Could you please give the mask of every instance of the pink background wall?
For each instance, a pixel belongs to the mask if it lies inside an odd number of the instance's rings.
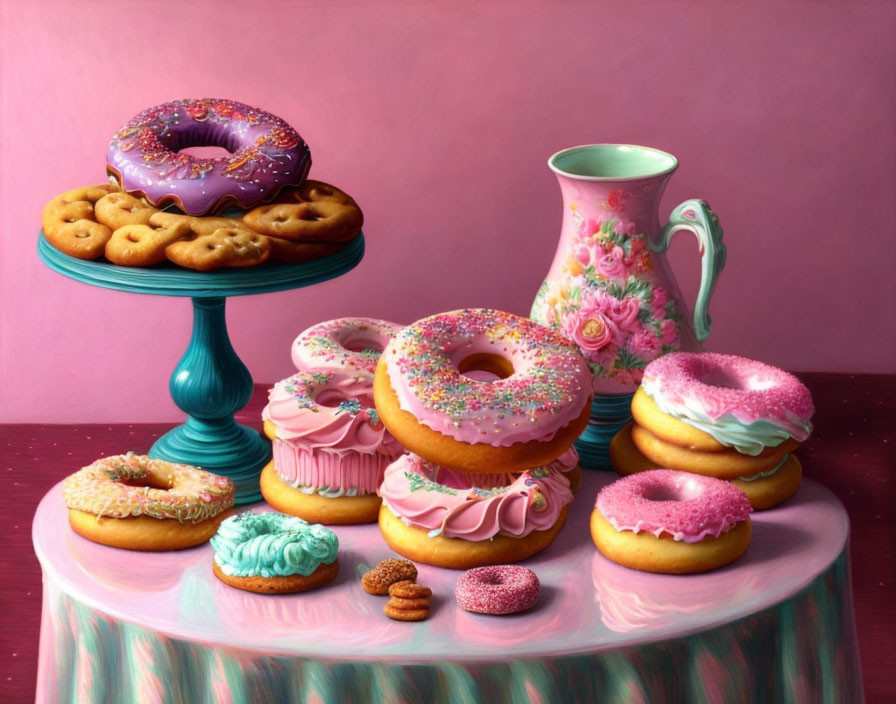
[[[168,397],[167,378],[189,341],[190,301],[115,293],[78,284],[47,270],[36,258],[35,243],[43,203],[63,190],[104,180],[104,151],[112,132],[142,108],[179,97],[229,97],[268,109],[295,125],[313,148],[313,177],[332,181],[355,196],[365,211],[368,254],[358,269],[340,279],[310,289],[231,300],[228,304],[230,338],[257,381],[274,381],[290,373],[289,344],[298,332],[316,321],[355,313],[403,321],[470,304],[526,313],[555,251],[561,212],[559,189],[545,162],[559,148],[590,142],[637,142],[673,152],[682,163],[663,200],[663,216],[684,197],[706,197],[722,220],[729,257],[711,308],[714,325],[708,348],[762,359],[794,370],[896,372],[894,196],[896,177],[894,6],[891,2],[688,3],[466,2],[293,3],[251,2],[247,12],[219,0],[165,3],[119,1],[113,4],[7,1],[0,4],[0,302],[0,421],[173,420],[182,417]],[[672,247],[671,260],[689,302],[695,297],[699,272],[695,242],[682,234]]]

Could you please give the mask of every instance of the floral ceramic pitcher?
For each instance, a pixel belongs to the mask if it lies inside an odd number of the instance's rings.
[[[563,198],[563,218],[559,245],[550,270],[535,299],[530,317],[557,329],[577,343],[592,368],[594,393],[601,395],[631,394],[639,384],[647,362],[675,349],[697,350],[710,331],[709,301],[726,256],[718,219],[704,200],[688,200],[674,209],[665,228],[658,219],[658,204],[667,182],[677,167],[677,158],[660,150],[630,145],[599,144],[570,148],[553,155],[547,163],[558,176]],[[702,277],[692,323],[685,316],[686,308],[662,253],[678,230],[687,230],[696,234],[702,255]]]

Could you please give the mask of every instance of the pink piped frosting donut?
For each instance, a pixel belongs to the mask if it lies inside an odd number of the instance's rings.
[[[402,409],[414,415],[419,422],[434,430],[461,442],[505,447],[532,440],[551,441],[558,431],[580,416],[591,394],[591,373],[577,346],[558,333],[528,319],[504,312],[486,309],[464,309],[432,316],[416,322],[397,333],[384,352],[388,377]],[[460,373],[457,367],[467,358],[477,354],[496,355],[509,361],[514,371],[509,377],[492,381],[474,380]]]
[[[555,525],[562,511],[573,499],[568,480],[561,471],[552,467],[533,469],[518,475],[479,475],[442,468],[408,452],[387,467],[379,492],[386,506],[407,523],[427,529],[431,537],[440,535],[472,541],[488,540],[499,534],[522,537],[536,530],[546,530]]]
[[[388,321],[362,317],[347,317],[327,321],[317,324],[300,333],[292,344],[291,353],[292,360],[298,370],[317,369],[330,369],[341,373],[366,375],[372,377],[383,350],[391,339],[403,326]]]
[[[752,508],[745,494],[730,482],[706,476],[666,469],[657,469],[634,474],[618,480],[603,488],[597,496],[596,509],[618,531],[647,532],[659,537],[665,533],[677,541],[692,543],[700,542],[709,536],[718,537],[734,528],[737,523],[748,519]]]
[[[757,455],[764,447],[777,446],[789,438],[804,442],[812,431],[811,417],[815,411],[810,392],[794,375],[773,366],[733,355],[677,352],[668,354],[646,365],[641,387],[662,411],[712,435],[722,444],[735,447],[744,454]]]
[[[323,370],[313,370],[296,374],[276,384],[269,392],[269,402],[261,414],[276,427],[277,439],[273,441],[274,469],[283,481],[308,493],[315,491],[324,495],[358,495],[375,494],[385,467],[404,450],[388,432],[376,413],[369,379]]]
[[[463,609],[471,612],[497,615],[515,613],[527,610],[535,606],[540,598],[540,583],[536,574],[530,569],[516,565],[500,565],[474,568],[463,573],[456,583],[455,594],[458,605]]]

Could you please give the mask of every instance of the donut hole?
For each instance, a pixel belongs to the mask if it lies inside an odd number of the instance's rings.
[[[208,145],[190,146],[182,148],[177,152],[201,159],[211,159],[231,156],[232,152],[223,146],[210,144]]]
[[[460,374],[474,380],[490,382],[508,378],[515,372],[512,363],[501,355],[486,353],[475,353],[461,360],[457,365],[457,369]]]
[[[160,477],[153,474],[148,474],[142,477],[130,477],[119,480],[122,484],[133,487],[146,487],[156,489],[167,490],[171,490],[171,485]]]
[[[656,502],[668,501],[679,502],[691,500],[697,498],[702,494],[702,490],[697,482],[687,480],[673,484],[654,484],[645,488],[641,496],[648,501],[658,501]]]
[[[700,377],[700,381],[706,385],[737,390],[745,390],[744,380],[738,376],[724,369],[717,367],[713,367]]]
[[[382,353],[384,348],[381,341],[367,339],[363,337],[358,337],[352,338],[351,337],[340,341],[341,346],[345,349],[352,352],[373,352]]]

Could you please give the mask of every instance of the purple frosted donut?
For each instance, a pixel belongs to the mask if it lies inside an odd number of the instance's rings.
[[[696,544],[710,536],[717,537],[731,530],[737,523],[748,519],[752,508],[745,494],[729,482],[706,476],[666,469],[658,469],[635,474],[622,478],[603,488],[598,494],[596,508],[607,522],[617,531],[646,532],[658,537],[666,533],[676,541]]]
[[[378,361],[385,347],[391,339],[403,326],[389,321],[360,317],[356,318],[343,318],[322,322],[307,329],[298,336],[293,343],[291,356],[296,368],[301,371],[313,368],[326,368],[349,374],[359,374],[372,378]]]
[[[538,578],[533,571],[520,566],[510,565],[476,567],[463,573],[456,583],[455,594],[458,605],[463,609],[470,612],[499,615],[520,612],[533,607],[538,601],[540,594],[540,584]]]
[[[173,204],[189,215],[198,216],[216,212],[231,204],[244,209],[274,199],[283,187],[301,185],[311,165],[310,151],[300,135],[282,119],[261,110],[234,101],[211,99],[187,99],[173,101],[145,110],[130,120],[114,135],[107,149],[107,170],[127,192],[140,195],[157,208]],[[228,156],[208,158],[195,157],[178,150],[195,146],[220,146],[231,152]]]

